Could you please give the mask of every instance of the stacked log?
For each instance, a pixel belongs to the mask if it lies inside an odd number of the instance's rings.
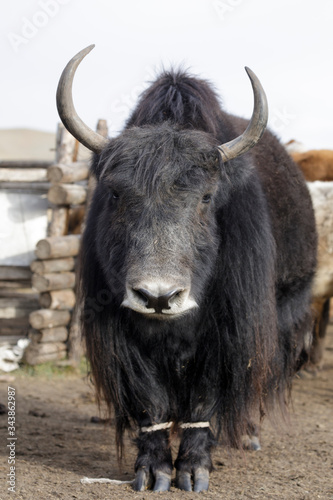
[[[51,162],[39,161],[31,160],[33,161],[0,161],[0,189],[5,189],[16,192],[42,193],[43,194],[47,192],[50,187],[50,183],[47,178],[47,168],[53,164]]]
[[[76,300],[74,291],[75,285],[75,258],[79,250],[79,235],[61,236],[49,237],[39,241],[36,248],[36,256],[40,259],[31,263],[32,279],[33,288],[39,293],[39,304],[41,308],[32,312],[30,318],[31,329],[28,334],[31,342],[25,353],[25,362],[34,365],[48,361],[64,359],[67,353],[68,332]]]
[[[14,344],[21,338],[25,336],[29,328],[29,314],[38,307],[38,296],[31,286],[31,272],[28,267],[16,266],[0,266],[0,328],[1,340]]]
[[[65,238],[61,237],[52,237],[41,240],[37,243],[36,250],[35,252],[38,259],[44,260],[45,259],[58,259],[76,256],[78,254],[79,246],[79,240],[76,235],[70,235]]]

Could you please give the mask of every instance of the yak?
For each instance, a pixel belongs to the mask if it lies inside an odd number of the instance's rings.
[[[92,374],[99,400],[103,399],[115,415],[117,451],[122,456],[124,431],[137,429],[136,445],[138,449],[133,486],[139,492],[150,486],[155,491],[169,491],[174,465],[176,470],[176,486],[182,490],[200,492],[208,489],[212,449],[220,442],[233,447],[242,447],[245,436],[249,448],[259,448],[258,427],[264,415],[287,405],[292,377],[304,362],[308,353],[312,324],[310,305],[312,279],[315,271],[317,238],[312,204],[303,176],[276,137],[266,129],[268,110],[265,93],[256,75],[246,67],[254,92],[254,109],[250,122],[224,112],[212,84],[180,70],[165,71],[143,93],[120,135],[109,140],[90,129],[78,116],[72,100],[72,82],[78,65],[94,46],[90,46],[72,58],[62,73],[57,90],[57,107],[64,125],[80,142],[94,152],[91,170],[97,181],[90,205],[81,245],[79,287],[82,327]],[[173,463],[170,440],[175,433],[180,437],[178,456]]]

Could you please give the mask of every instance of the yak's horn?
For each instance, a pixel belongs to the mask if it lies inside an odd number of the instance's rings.
[[[81,143],[89,149],[97,153],[101,152],[108,142],[108,140],[88,127],[78,116],[74,107],[72,95],[72,86],[73,80],[77,67],[85,56],[93,49],[95,45],[90,45],[90,46],[82,50],[71,59],[65,68],[59,80],[57,91],[57,106],[59,115],[66,129]]]
[[[264,132],[267,124],[268,116],[268,109],[267,98],[259,80],[253,72],[248,67],[244,67],[251,81],[254,95],[254,107],[252,116],[249,124],[244,133],[231,141],[221,145],[218,148],[224,163],[245,153],[250,149],[257,144]]]

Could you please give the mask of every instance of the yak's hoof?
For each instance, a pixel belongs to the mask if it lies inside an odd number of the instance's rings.
[[[254,435],[245,435],[242,437],[242,441],[243,449],[253,451],[257,451],[261,450],[261,447],[260,442],[258,437]]]
[[[153,491],[160,492],[169,491],[171,484],[171,474],[166,473],[162,471],[156,471],[155,476],[155,482],[154,486]]]
[[[207,491],[209,486],[209,472],[207,469],[203,468],[198,468],[194,470],[194,492],[196,492]]]
[[[150,470],[145,468],[141,468],[137,470],[134,481],[133,482],[133,489],[137,491],[143,491],[148,488],[152,481],[151,479],[151,475],[149,471]]]
[[[137,491],[143,491],[149,488],[154,484],[153,491],[160,492],[168,491],[170,489],[171,481],[171,474],[168,474],[162,471],[156,471],[154,478],[151,472],[146,468],[143,467],[137,470],[133,484],[133,489]]]
[[[181,471],[177,471],[176,476],[176,484],[179,489],[186,491],[192,491],[191,477],[191,473]]]
[[[204,468],[198,468],[194,469],[193,478],[193,491],[196,492],[207,491],[209,486],[209,471]],[[182,490],[187,491],[192,491],[191,473],[182,471],[177,471],[176,482],[177,487]]]

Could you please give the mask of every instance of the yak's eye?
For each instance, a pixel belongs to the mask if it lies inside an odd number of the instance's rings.
[[[210,203],[212,195],[211,194],[207,194],[205,195],[204,195],[202,199],[202,203],[206,203],[206,204]]]
[[[119,199],[119,195],[115,190],[111,189],[109,189],[109,199],[112,200],[117,200]]]

